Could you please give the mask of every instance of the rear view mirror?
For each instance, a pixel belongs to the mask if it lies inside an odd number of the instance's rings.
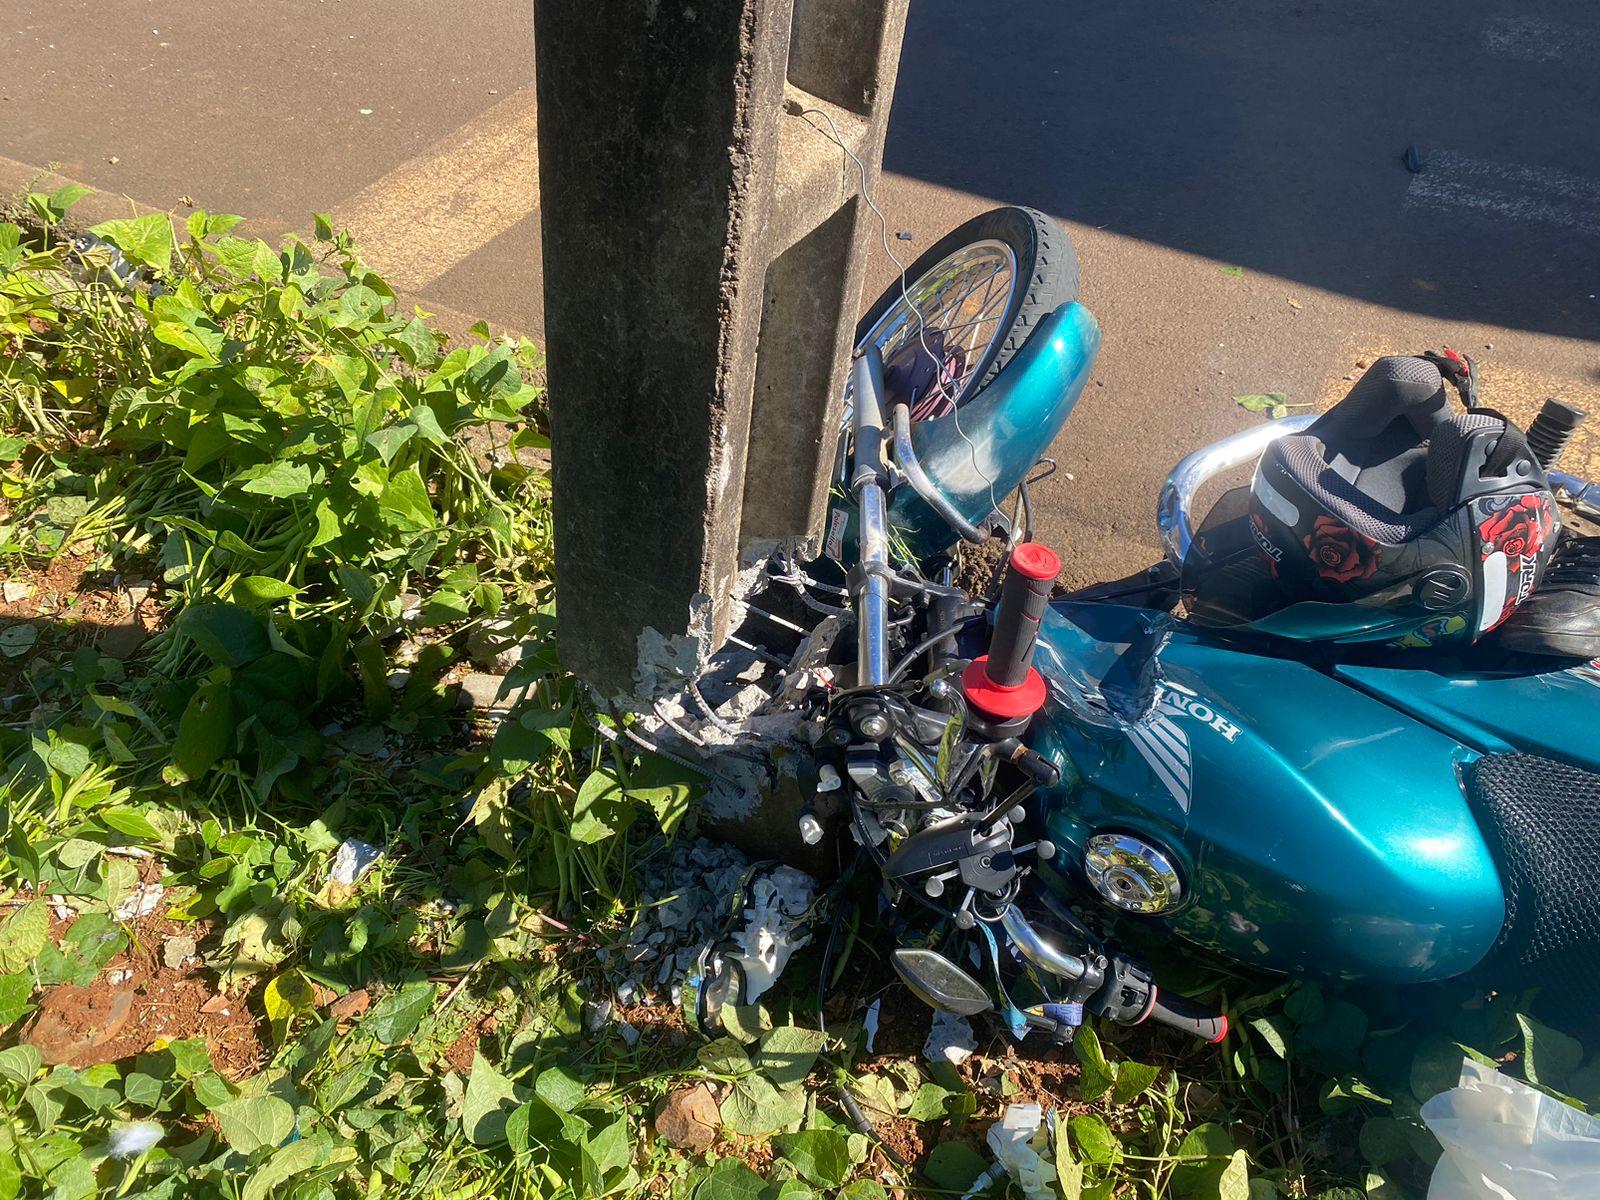
[[[993,1003],[986,989],[966,971],[938,952],[922,948],[898,948],[891,957],[895,970],[907,987],[922,1001],[937,1010],[963,1016],[972,1016],[991,1010]]]

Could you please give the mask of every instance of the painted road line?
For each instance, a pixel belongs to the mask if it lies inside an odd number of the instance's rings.
[[[1600,183],[1546,168],[1484,161],[1447,151],[1428,153],[1421,172],[1411,177],[1404,203],[1409,208],[1463,208],[1518,221],[1553,225],[1584,236],[1600,237]]]
[[[362,248],[364,258],[395,285],[413,291],[421,290],[537,208],[536,118],[533,89],[518,91],[334,209],[334,226],[349,229]]]
[[[1494,17],[1487,21],[1480,32],[1480,39],[1485,49],[1493,56],[1524,62],[1547,62],[1590,57],[1600,46],[1600,30],[1585,29],[1559,24],[1530,15],[1506,15]]]

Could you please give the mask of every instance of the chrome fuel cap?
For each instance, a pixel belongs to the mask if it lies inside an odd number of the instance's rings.
[[[1144,914],[1162,913],[1176,906],[1182,895],[1181,879],[1168,853],[1158,846],[1134,835],[1119,833],[1098,833],[1089,838],[1084,855],[1084,871],[1091,885],[1107,903],[1121,910]]]

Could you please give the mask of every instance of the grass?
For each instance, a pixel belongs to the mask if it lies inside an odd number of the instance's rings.
[[[26,197],[0,229],[0,724],[0,1111],[0,1197],[668,1196],[699,1200],[805,1200],[811,1193],[960,1195],[991,1161],[981,1134],[1008,1102],[1037,1098],[1056,1111],[1042,1160],[1064,1200],[1175,1196],[1245,1199],[1419,1195],[1434,1147],[1417,1117],[1420,1100],[1453,1081],[1465,1045],[1583,1102],[1600,1099],[1600,1075],[1575,1041],[1459,988],[1405,996],[1334,994],[1311,984],[1264,991],[1209,971],[1174,986],[1225,990],[1237,1031],[1219,1053],[1142,1031],[1085,1033],[1068,1055],[1023,1053],[992,1037],[961,1068],[919,1060],[926,1022],[895,988],[869,935],[850,938],[825,1036],[815,1014],[817,955],[801,955],[763,1007],[737,1011],[722,1037],[702,1037],[667,1005],[623,1010],[641,1037],[585,1020],[585,1002],[607,990],[596,950],[625,944],[639,865],[694,828],[691,781],[671,765],[624,752],[587,718],[553,644],[546,410],[535,347],[479,327],[459,346],[407,313],[349,240],[318,219],[315,238],[274,247],[230,235],[237,218],[194,211],[178,231],[164,214],[97,226],[103,244],[77,255],[63,232],[70,192]],[[477,639],[521,649],[508,683],[529,692],[508,715],[459,710],[453,688]],[[654,1131],[658,1105],[705,1085],[721,1109],[712,1146],[680,1150]],[[330,877],[347,838],[384,849],[375,866],[353,883]],[[878,994],[892,1017],[869,1054],[861,1007]],[[877,1125],[864,1137],[837,1099],[843,1089]],[[134,997],[121,1027],[110,1010],[120,990]]]

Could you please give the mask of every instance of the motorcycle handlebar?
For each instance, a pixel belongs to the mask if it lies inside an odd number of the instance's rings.
[[[910,431],[910,409],[904,402],[895,403],[892,416],[894,431],[894,447],[896,460],[907,481],[921,498],[966,541],[980,544],[988,539],[988,532],[975,526],[962,515],[953,503],[926,474],[916,454]]]

